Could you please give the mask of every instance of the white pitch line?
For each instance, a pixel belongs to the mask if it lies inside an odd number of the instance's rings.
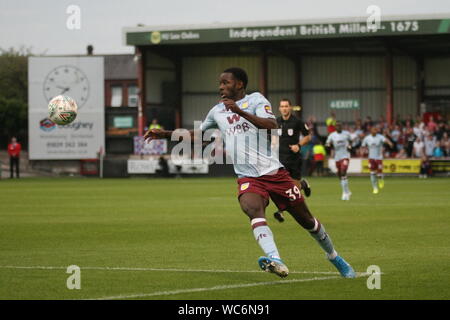
[[[189,293],[212,291],[243,288],[262,286],[276,285],[281,284],[287,284],[303,282],[316,281],[321,280],[338,279],[342,277],[338,276],[329,276],[327,277],[317,277],[305,279],[282,280],[266,282],[246,283],[231,285],[223,285],[205,288],[180,289],[176,290],[166,291],[161,291],[150,293],[133,294],[127,295],[110,296],[98,298],[88,299],[89,300],[105,300],[128,299],[141,298],[145,297],[162,296],[174,295],[178,294]]]
[[[168,291],[161,291],[150,293],[146,293],[125,295],[111,296],[89,299],[87,300],[103,300],[128,299],[157,296],[163,296],[179,294],[233,289],[271,285],[297,283],[323,280],[336,279],[342,278],[338,272],[316,271],[291,271],[290,274],[329,274],[335,276],[318,277],[303,279],[282,280],[266,282],[247,283],[231,285],[223,285],[206,288],[181,289]],[[215,270],[193,269],[177,269],[173,268],[169,269],[157,268],[118,267],[80,267],[80,269],[88,270],[131,271],[155,271],[178,272],[200,272],[223,273],[260,273],[263,271],[251,270],[240,271],[234,270]],[[68,267],[56,266],[0,266],[0,269],[23,269],[56,270],[66,270]],[[367,276],[370,274],[363,272],[357,272],[356,278]]]
[[[185,293],[190,293],[212,291],[243,288],[272,285],[285,284],[305,282],[325,280],[334,279],[341,279],[341,276],[329,276],[327,277],[317,277],[305,279],[280,280],[276,281],[251,283],[231,285],[223,285],[206,288],[201,288],[183,289],[167,291],[162,291],[150,293],[123,295],[105,297],[90,299],[87,300],[106,300],[125,299],[142,298],[144,297],[161,296],[173,295]],[[366,273],[357,273],[356,278],[367,276],[369,275]]]
[[[195,269],[188,269],[166,268],[153,268],[131,267],[93,267],[85,266],[87,267],[80,266],[80,270],[94,270],[117,271],[148,271],[171,272],[198,272],[221,273],[261,273],[261,270],[237,270]],[[67,269],[67,267],[59,266],[10,266],[0,266],[0,269],[24,269],[47,270],[56,270]],[[290,274],[320,274],[339,275],[339,272],[325,271],[290,271]]]

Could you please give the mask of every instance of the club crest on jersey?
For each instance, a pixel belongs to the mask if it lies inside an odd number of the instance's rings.
[[[250,184],[248,181],[247,183],[245,183],[240,186],[240,190],[243,191],[247,189],[248,189],[248,188]]]
[[[241,109],[244,109],[248,108],[248,104],[249,106],[248,102],[246,102],[242,104]]]
[[[264,106],[264,108],[266,112],[267,113],[271,115],[273,115],[272,110],[271,112],[271,107],[269,105],[265,105],[267,106]]]
[[[291,136],[292,136],[294,132],[295,131],[291,128],[287,130],[288,135]]]

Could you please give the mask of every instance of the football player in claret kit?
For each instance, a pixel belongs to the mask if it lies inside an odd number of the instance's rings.
[[[248,80],[246,72],[240,68],[228,68],[220,75],[219,86],[221,101],[211,109],[201,125],[200,130],[205,131],[211,128],[218,128],[221,132],[224,139],[226,151],[233,161],[234,169],[238,177],[238,200],[243,211],[249,218],[254,237],[265,254],[257,260],[261,270],[273,273],[281,277],[286,277],[289,272],[288,268],[281,258],[272,233],[265,218],[265,211],[270,197],[280,210],[287,210],[300,225],[308,231],[326,253],[328,259],[339,271],[343,277],[351,278],[355,277],[355,273],[351,266],[336,252],[330,238],[322,225],[310,212],[299,189],[295,184],[288,172],[279,161],[277,156],[272,154],[270,146],[270,135],[268,131],[278,127],[269,102],[264,96],[257,92],[249,95],[245,92]],[[165,138],[170,137],[172,131],[153,129],[146,132],[144,139]]]
[[[362,147],[368,148],[368,155],[370,171],[370,178],[373,189],[373,194],[378,194],[380,189],[384,188],[383,165],[383,144],[386,143],[391,147],[393,147],[392,143],[382,135],[378,133],[378,128],[374,126],[371,129],[371,133],[364,138],[362,143]]]
[[[340,121],[336,121],[336,131],[332,132],[328,137],[326,141],[326,147],[329,148],[334,147],[334,158],[336,165],[338,178],[340,179],[341,186],[343,191],[341,200],[350,200],[351,192],[349,188],[347,174],[348,167],[350,162],[350,157],[351,139],[349,133],[342,130],[342,124]]]
[[[289,99],[282,99],[279,105],[279,109],[281,116],[276,119],[278,124],[278,133],[274,140],[278,140],[279,152],[279,157],[280,161],[293,179],[301,191],[302,189],[304,193],[308,198],[312,192],[308,182],[304,179],[301,179],[301,155],[300,151],[301,147],[310,142],[311,138],[311,134],[307,125],[302,121],[293,115],[293,109]],[[274,217],[280,222],[285,221],[281,211],[274,212]]]

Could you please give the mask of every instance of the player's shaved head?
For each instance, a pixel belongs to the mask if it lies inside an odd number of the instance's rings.
[[[336,126],[336,131],[340,133],[342,130],[342,122],[340,121],[336,121],[336,125],[335,128]]]

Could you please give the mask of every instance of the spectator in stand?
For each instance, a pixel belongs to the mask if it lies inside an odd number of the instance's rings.
[[[405,123],[404,128],[404,132],[406,132],[413,128],[413,125],[412,120],[406,120]]]
[[[315,165],[317,176],[323,176],[324,174],[324,164],[326,153],[325,147],[323,145],[320,141],[318,143],[314,145],[313,150]]]
[[[442,147],[444,152],[444,156],[449,157],[450,157],[450,140],[447,132],[444,132],[441,141],[441,147]]]
[[[416,118],[416,124],[418,124],[420,129],[423,130],[425,130],[425,124],[421,116],[418,115]]]
[[[446,123],[441,119],[441,120],[437,122],[437,129],[435,133],[437,140],[441,140],[443,137],[444,133],[446,133],[448,131],[446,127]]]
[[[414,142],[413,145],[413,152],[412,156],[416,158],[422,158],[425,154],[425,146],[422,140],[418,137],[417,137]]]
[[[397,152],[397,148],[396,143],[393,139],[388,128],[385,128],[382,134],[384,135],[385,139],[389,141],[391,143],[385,143],[384,146],[385,155],[384,156],[385,158],[394,157],[396,156]]]
[[[370,129],[374,124],[371,117],[369,116],[367,116],[362,126],[363,131],[367,133],[371,130]]]
[[[395,114],[397,115],[394,115],[393,119],[393,123],[399,125],[401,124],[401,118],[399,114]]]
[[[411,114],[407,116],[405,120],[405,126],[408,126],[408,122],[409,123],[409,127],[412,127],[414,124],[413,118]]]
[[[395,125],[391,131],[390,137],[391,136],[393,141],[396,145],[396,151],[397,151],[403,148],[403,145],[400,140],[402,133],[399,125]]]
[[[359,139],[361,142],[358,146],[358,150],[357,153],[358,157],[367,157],[367,149],[365,148],[361,148],[362,144],[362,140],[363,141],[367,134],[366,133],[362,133],[359,135]]]
[[[427,130],[431,132],[431,133],[435,133],[435,132],[437,129],[437,125],[435,121],[434,120],[433,116],[430,116],[429,120],[426,126]]]
[[[432,156],[433,157],[437,158],[444,157],[444,151],[442,147],[441,146],[441,142],[439,141],[437,141],[435,147],[433,151]]]
[[[408,155],[405,148],[401,149],[400,149],[395,158],[398,159],[405,159],[409,156]]]
[[[423,131],[420,127],[420,123],[416,122],[414,125],[413,130],[414,134],[418,137],[423,141],[424,139],[424,129]]]
[[[405,140],[405,144],[404,148],[408,157],[412,157],[413,155],[413,150],[414,142],[416,141],[417,137],[413,132],[413,130],[414,129],[411,128],[407,129],[404,140]]]
[[[330,117],[326,119],[327,133],[329,134],[335,131],[336,131],[336,127],[335,129],[336,123],[336,116],[334,112],[331,112],[330,115]]]
[[[12,179],[14,175],[13,174],[14,170],[16,173],[16,178],[19,178],[20,174],[20,160],[21,144],[17,142],[17,141],[16,137],[12,137],[11,142],[8,146],[8,153],[10,157],[10,178]]]
[[[315,116],[310,116],[307,121],[307,123],[306,123],[308,127],[312,133],[313,137],[317,137],[318,139],[322,140],[322,138],[319,133],[318,130],[318,126],[317,128],[316,121],[317,123]]]
[[[351,152],[350,150],[351,156],[357,156],[356,151],[357,153],[358,147],[359,149],[361,145],[361,141],[360,137],[353,127],[350,127],[349,129],[349,133],[351,141]]]
[[[363,130],[362,127],[362,123],[361,119],[357,119],[355,125],[355,132],[359,135],[365,132]]]
[[[163,127],[159,124],[158,119],[154,118],[151,123],[149,127],[150,131],[152,129],[163,129]]]
[[[382,115],[380,115],[378,123],[379,129],[380,127],[380,132],[383,132],[384,130],[384,129],[388,128],[388,124],[384,116]]]
[[[425,153],[427,157],[431,157],[433,156],[433,152],[436,146],[437,141],[435,137],[436,136],[434,136],[428,132],[427,131],[426,137],[424,142],[425,148]]]

